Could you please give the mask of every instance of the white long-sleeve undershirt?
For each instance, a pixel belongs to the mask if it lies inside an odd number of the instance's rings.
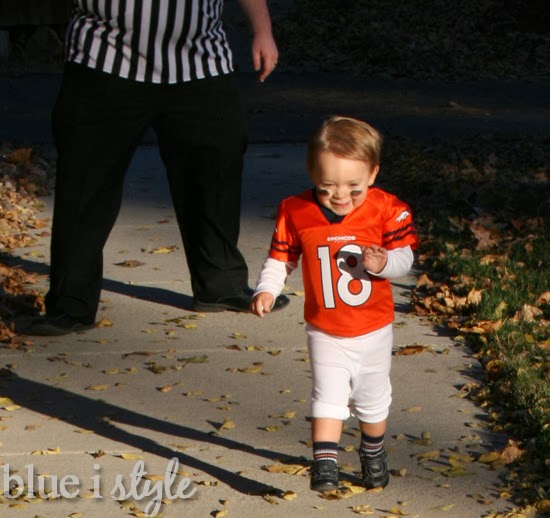
[[[284,262],[268,257],[263,265],[255,291],[255,293],[266,292],[270,293],[275,299],[282,291],[285,285],[286,279],[297,266],[298,262]],[[388,250],[387,262],[383,270],[378,273],[367,271],[370,275],[386,279],[393,279],[401,277],[407,274],[412,266],[414,258],[413,252],[410,246]]]

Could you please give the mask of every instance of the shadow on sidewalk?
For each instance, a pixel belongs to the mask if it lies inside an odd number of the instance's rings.
[[[130,433],[118,427],[118,423],[226,448],[280,462],[293,461],[292,457],[282,453],[261,449],[230,439],[197,430],[180,424],[172,423],[145,415],[99,400],[94,400],[57,387],[53,387],[19,376],[7,368],[2,368],[0,372],[0,378],[3,382],[2,394],[21,406],[43,415],[47,415],[71,425],[91,430],[95,434],[120,443],[124,443],[141,451],[168,459],[177,458],[180,463],[186,466],[206,473],[235,490],[248,495],[281,495],[284,491],[200,460],[162,445],[147,437]]]

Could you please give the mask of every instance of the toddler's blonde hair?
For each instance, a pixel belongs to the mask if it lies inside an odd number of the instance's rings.
[[[377,130],[365,122],[351,117],[335,115],[325,120],[321,127],[309,139],[307,150],[307,167],[310,172],[314,169],[316,159],[320,153],[325,151],[333,154],[341,158],[364,161],[372,167],[379,166],[382,141],[382,137]]]

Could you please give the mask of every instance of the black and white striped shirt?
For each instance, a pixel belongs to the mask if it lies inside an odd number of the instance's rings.
[[[221,21],[223,0],[73,0],[73,16],[69,25],[66,42],[66,61],[77,63],[112,74],[141,82],[164,83],[176,83],[226,74],[233,71],[232,56]]]

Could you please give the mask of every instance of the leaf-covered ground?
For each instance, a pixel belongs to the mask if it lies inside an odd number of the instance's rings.
[[[44,301],[40,291],[33,289],[38,280],[36,273],[30,273],[19,267],[10,266],[3,261],[2,256],[9,256],[17,249],[33,245],[39,236],[46,237],[50,234],[46,230],[39,232],[50,223],[37,217],[41,204],[39,196],[48,194],[54,172],[52,163],[31,148],[14,148],[4,145],[0,158],[0,344],[9,347],[18,347],[25,344],[24,339],[17,334],[13,321],[16,316],[22,314],[37,314],[44,309]]]

